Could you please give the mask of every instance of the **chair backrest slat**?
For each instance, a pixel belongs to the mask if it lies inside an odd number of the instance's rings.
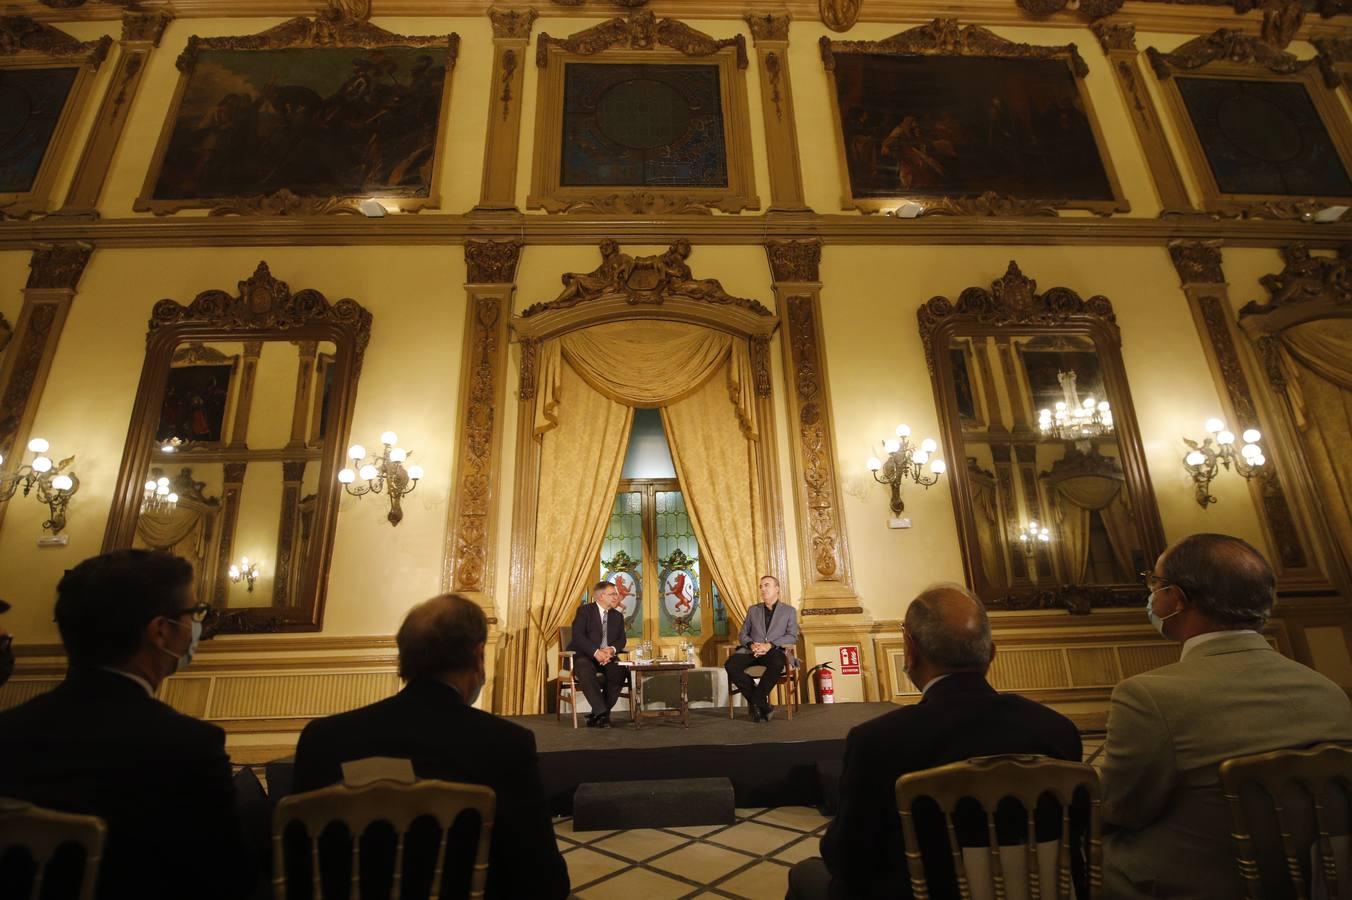
[[[1337,896],[1337,866],[1332,843],[1332,819],[1328,801],[1334,799],[1343,804],[1345,816],[1352,812],[1352,746],[1329,743],[1303,749],[1281,750],[1230,759],[1220,765],[1220,777],[1232,819],[1237,868],[1248,898],[1260,898],[1264,892],[1262,850],[1245,799],[1269,801],[1276,819],[1286,879],[1298,898],[1309,900],[1313,881],[1321,881],[1330,897]],[[1311,849],[1318,853],[1318,872],[1312,871],[1309,886],[1305,880],[1304,856]],[[1311,807],[1307,818],[1299,808],[1307,796]],[[1299,807],[1296,811],[1286,807],[1288,797]]]
[[[474,811],[479,815],[474,872],[471,878],[470,897],[477,900],[483,896],[487,876],[489,847],[496,804],[494,791],[484,786],[438,781],[422,781],[410,785],[381,780],[354,788],[341,784],[284,798],[277,806],[273,820],[274,898],[286,900],[286,862],[284,835],[291,823],[300,823],[310,837],[315,899],[322,900],[318,836],[331,822],[342,822],[352,831],[352,896],[357,900],[360,881],[360,837],[375,822],[389,823],[397,835],[395,885],[397,894],[402,871],[404,840],[415,820],[426,817],[435,820],[442,833],[433,875],[435,886],[441,882],[447,856],[450,831],[461,812]]]
[[[93,900],[95,893],[106,835],[106,828],[102,820],[95,816],[77,815],[40,808],[26,802],[0,798],[0,857],[12,846],[20,846],[26,849],[34,860],[35,872],[31,898],[37,900],[44,884],[48,868],[60,847],[73,844],[82,849],[84,856],[84,870],[81,877],[79,900]]]
[[[1085,861],[1088,871],[1089,899],[1102,896],[1102,858],[1099,821],[1101,794],[1097,772],[1089,765],[1037,756],[1023,755],[977,758],[902,776],[896,783],[896,801],[902,818],[908,872],[916,897],[928,896],[928,886],[911,808],[923,796],[937,804],[944,819],[959,895],[966,900],[975,895],[953,820],[960,802],[974,800],[985,813],[988,847],[983,848],[989,861],[989,874],[982,895],[1004,900],[1013,890],[1005,865],[1015,865],[1021,856],[1025,860],[1027,896],[1041,900],[1044,884],[1051,885],[1051,877],[1042,879],[1036,815],[1037,806],[1045,795],[1052,795],[1061,805],[1061,835],[1056,854],[1056,896],[1068,900],[1074,892],[1070,807],[1079,793],[1087,802],[1089,817]],[[1026,809],[1026,838],[1022,854],[1001,856],[996,814],[1002,801],[1009,799],[1018,802]]]

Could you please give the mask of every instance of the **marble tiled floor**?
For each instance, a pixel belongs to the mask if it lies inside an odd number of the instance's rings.
[[[783,900],[790,866],[801,859],[818,854],[819,839],[830,820],[809,807],[781,807],[772,809],[738,809],[733,825],[618,831],[576,832],[570,817],[555,821],[555,830],[568,867],[575,897],[581,900],[633,900],[677,900],[681,898],[737,898],[741,900]]]

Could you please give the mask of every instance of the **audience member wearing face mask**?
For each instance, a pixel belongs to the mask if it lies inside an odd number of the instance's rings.
[[[1175,897],[1180,898],[1238,897],[1245,895],[1234,864],[1230,814],[1219,783],[1219,764],[1229,758],[1332,741],[1352,741],[1352,706],[1345,691],[1326,677],[1276,651],[1261,633],[1275,602],[1275,575],[1257,549],[1236,537],[1196,533],[1169,547],[1143,576],[1150,592],[1145,615],[1164,638],[1182,645],[1180,661],[1124,680],[1112,691],[1102,769],[1104,822],[1116,829],[1105,839],[1104,896],[1111,898]],[[1263,870],[1281,873],[1281,863]]]
[[[123,550],[88,559],[67,572],[58,584],[55,617],[69,663],[66,679],[54,690],[0,715],[0,795],[29,801],[41,807],[102,817],[108,830],[97,894],[100,900],[241,897],[250,890],[255,874],[236,818],[231,767],[221,728],[179,713],[154,697],[163,680],[192,661],[208,608],[194,597],[192,566],[184,560],[157,551]],[[0,896],[26,896],[14,881],[25,877],[11,856],[0,870]],[[79,866],[53,866],[48,877],[79,879]]]
[[[569,895],[570,882],[545,803],[533,734],[528,729],[472,707],[486,680],[484,655],[488,632],[488,620],[479,605],[459,594],[445,594],[416,605],[407,615],[396,636],[400,675],[407,684],[397,695],[358,709],[311,722],[301,734],[295,755],[293,791],[311,791],[343,780],[342,763],[372,757],[409,759],[418,778],[487,785],[495,791],[496,801],[486,899],[494,900],[562,900]],[[323,896],[348,897],[350,849],[344,837],[320,841]],[[363,845],[361,896],[384,896],[388,889],[388,870],[395,851],[392,839],[385,844]],[[406,873],[430,872],[425,862],[436,852],[438,833],[431,829],[422,833],[411,832],[405,844]],[[462,853],[469,843],[452,838],[444,871],[448,876],[463,878],[473,860]],[[306,887],[310,884],[308,847],[300,841],[288,845],[289,868]],[[428,896],[427,885],[414,885],[404,878],[405,896]],[[452,830],[477,825],[464,816]]]

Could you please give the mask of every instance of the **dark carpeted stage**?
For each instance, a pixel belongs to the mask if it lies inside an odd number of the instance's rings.
[[[571,813],[573,792],[583,782],[626,781],[723,776],[732,780],[738,807],[817,805],[821,799],[817,763],[838,762],[843,755],[846,735],[853,726],[898,708],[885,702],[801,706],[791,723],[781,706],[772,723],[751,723],[744,708],[738,708],[737,718],[729,721],[726,708],[691,709],[688,729],[675,719],[646,720],[641,730],[632,727],[625,712],[614,713],[612,729],[571,728],[571,716],[557,721],[554,715],[516,717],[511,720],[530,729],[536,737],[544,786],[553,814]]]

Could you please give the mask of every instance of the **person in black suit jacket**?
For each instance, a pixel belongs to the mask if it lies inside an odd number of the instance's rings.
[[[895,781],[905,774],[979,756],[1006,754],[1037,754],[1079,762],[1083,748],[1075,725],[1055,711],[1017,695],[998,693],[984,678],[995,653],[988,618],[979,600],[961,585],[936,585],[921,593],[908,607],[903,626],[907,677],[923,692],[920,702],[854,727],[847,736],[837,815],[821,841],[822,857],[802,861],[790,872],[790,900],[911,897],[901,825],[895,802]],[[954,871],[938,807],[916,805],[916,822],[932,898],[958,897]],[[996,814],[1001,843],[1024,840],[1025,812],[1012,803]],[[1053,839],[1059,833],[1060,809],[1049,796],[1037,808],[1038,840]],[[986,845],[984,815],[967,822],[960,814],[957,821],[959,842],[965,846]]]
[[[623,613],[615,608],[620,604],[619,590],[613,583],[602,581],[593,586],[591,596],[595,602],[582,605],[576,613],[571,630],[571,641],[567,649],[574,651],[573,666],[577,682],[587,698],[591,711],[586,720],[588,727],[610,727],[610,715],[628,676],[616,657],[626,644],[626,631]]]
[[[413,607],[397,633],[400,675],[408,683],[399,694],[353,711],[313,721],[302,732],[295,756],[293,790],[302,793],[342,781],[342,763],[375,756],[409,759],[418,778],[487,785],[497,794],[486,893],[488,900],[562,900],[570,894],[570,882],[545,805],[534,736],[529,730],[473,707],[486,680],[484,660],[488,621],[478,604],[457,594],[446,594]],[[324,897],[347,897],[348,873],[324,864]],[[468,856],[453,862],[448,852],[447,876],[468,878]],[[364,876],[362,896],[380,896],[369,890]],[[410,838],[410,863],[418,852]]]
[[[66,679],[56,689],[0,715],[0,796],[16,797],[45,808],[101,817],[108,828],[97,893],[100,900],[179,900],[186,897],[234,900],[250,892],[256,871],[236,817],[234,787],[222,729],[179,713],[153,697],[162,681],[192,658],[208,608],[193,599],[193,568],[184,560],[159,552],[124,550],[86,560],[65,574],[59,584],[55,616],[70,664]],[[0,866],[0,896],[26,896],[13,879],[26,876]],[[78,882],[79,868],[71,865],[57,875]]]

